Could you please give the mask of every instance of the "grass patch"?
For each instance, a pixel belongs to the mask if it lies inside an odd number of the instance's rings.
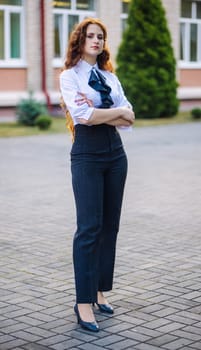
[[[135,124],[136,127],[155,126],[165,125],[176,124],[180,124],[192,122],[196,121],[192,118],[190,112],[179,112],[176,116],[172,117],[168,117],[152,119],[136,119]]]
[[[37,127],[29,127],[20,125],[16,122],[0,123],[0,137],[10,137],[23,136],[51,134],[64,133],[68,132],[66,128],[65,118],[53,117],[52,126],[47,130],[41,130]],[[175,124],[179,124],[191,122],[197,122],[191,117],[190,112],[179,112],[176,116],[168,118],[148,119],[136,119],[135,123],[135,127],[140,127],[155,126]]]
[[[20,125],[16,122],[14,122],[0,123],[0,137],[7,137],[24,136],[37,135],[52,134],[63,133],[67,133],[66,125],[65,120],[64,118],[60,118],[56,117],[57,118],[53,118],[52,124],[50,128],[47,130],[41,130],[36,126],[33,127]]]

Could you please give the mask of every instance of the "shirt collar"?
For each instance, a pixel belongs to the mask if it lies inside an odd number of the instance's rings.
[[[95,65],[91,65],[87,62],[84,60],[80,59],[80,61],[78,63],[76,69],[77,67],[78,71],[81,69],[87,72],[87,73],[91,72],[92,68],[98,69],[98,64],[96,63]]]

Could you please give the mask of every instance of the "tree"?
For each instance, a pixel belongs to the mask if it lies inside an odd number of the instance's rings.
[[[177,92],[177,84],[175,72],[176,63],[171,42],[171,37],[168,28],[164,10],[160,0],[150,0],[146,1],[138,0],[131,0],[129,11],[127,26],[124,32],[122,41],[119,48],[117,56],[117,68],[116,72],[121,82],[129,101],[133,104],[137,118],[155,118],[159,117],[172,116],[176,114],[178,110],[178,101],[176,96]]]

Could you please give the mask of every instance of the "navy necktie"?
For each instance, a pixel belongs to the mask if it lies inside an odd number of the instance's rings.
[[[110,108],[113,103],[113,101],[110,95],[111,89],[106,83],[105,81],[106,79],[99,71],[94,68],[91,70],[91,74],[88,83],[93,89],[100,92],[102,104],[98,107],[101,108]]]

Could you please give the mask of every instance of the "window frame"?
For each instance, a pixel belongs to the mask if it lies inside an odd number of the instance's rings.
[[[121,36],[123,36],[124,31],[126,27],[126,23],[128,18],[128,12],[124,12],[122,11],[123,9],[123,1],[121,1],[121,12],[120,16],[121,24]],[[130,0],[126,1],[129,3],[130,3]]]
[[[192,0],[191,5],[191,18],[183,17],[182,18],[182,13],[180,18],[179,25],[180,33],[181,33],[181,26],[183,23],[184,27],[184,33],[185,31],[184,38],[184,47],[183,49],[184,57],[183,59],[179,58],[179,63],[178,61],[179,68],[190,68],[194,69],[201,68],[201,19],[196,17],[196,12],[197,5],[196,7],[197,2]],[[191,24],[196,24],[197,26],[197,61],[190,61],[190,36]],[[180,47],[181,49],[181,34],[180,35],[179,33]]]
[[[68,17],[69,15],[74,16],[78,16],[79,20],[79,22],[83,20],[84,18],[89,17],[96,17],[96,5],[94,10],[77,10],[76,8],[76,4],[77,4],[76,0],[72,0],[71,5],[71,9],[59,8],[54,8],[53,6],[53,24],[55,19],[55,15],[61,15],[62,17],[62,30],[61,51],[62,55],[59,57],[54,57],[55,52],[53,49],[53,67],[55,68],[59,68],[63,65],[65,58],[68,40]],[[55,31],[54,23],[53,25],[53,36],[54,34],[54,29]]]
[[[4,39],[5,57],[4,59],[0,59],[0,68],[8,68],[12,67],[16,68],[25,66],[25,37],[24,12],[24,0],[22,0],[22,4],[20,5],[0,5],[0,11],[1,9],[4,13]],[[10,40],[6,40],[6,38],[10,38],[10,34],[11,22],[10,23],[11,15],[12,13],[16,13],[19,14],[20,18],[20,58],[11,58],[10,45]]]

